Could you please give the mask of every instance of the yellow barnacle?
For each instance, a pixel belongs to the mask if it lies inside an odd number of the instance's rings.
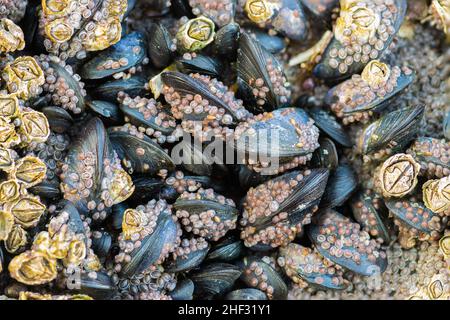
[[[48,138],[50,134],[50,127],[47,118],[43,113],[32,110],[33,111],[23,112],[21,116],[21,125],[19,131],[24,137],[27,143],[33,142],[40,143],[45,142]]]
[[[83,265],[86,270],[93,271],[99,271],[102,267],[102,265],[98,257],[98,256],[93,253],[89,253],[83,262]]]
[[[17,58],[11,63],[7,64],[3,72],[3,76],[6,81],[7,87],[10,93],[17,94],[19,98],[26,99],[39,94],[39,87],[45,83],[44,73],[41,68],[33,57],[27,56],[22,56]]]
[[[126,241],[127,240],[131,239],[131,236],[142,231],[147,222],[147,220],[144,213],[140,211],[133,209],[127,209],[124,213],[122,223],[122,231]]]
[[[18,50],[23,50],[25,46],[24,36],[23,32],[19,26],[18,26],[12,21],[6,18],[2,18],[4,19],[0,19],[0,52],[12,52]]]
[[[15,179],[22,184],[27,188],[34,186],[40,183],[45,179],[46,173],[47,168],[44,162],[38,158],[34,156],[29,155],[19,159],[16,163],[15,169],[9,175],[11,179]],[[1,200],[1,193],[0,198]]]
[[[364,43],[374,36],[380,24],[381,20],[380,14],[370,8],[365,6],[363,2],[361,5],[358,1],[351,0],[349,1],[341,1],[341,9],[339,18],[337,19],[334,33],[336,39],[342,43],[350,42],[352,37],[360,42]],[[347,34],[345,30],[352,30],[350,38]]]
[[[60,18],[61,19],[56,19],[50,22],[46,23],[45,28],[45,32],[47,36],[52,42],[59,43],[63,43],[71,39],[74,33],[74,28],[66,19]]]
[[[14,257],[8,267],[11,277],[18,281],[27,285],[38,285],[47,283],[55,279],[57,275],[56,260],[49,257],[46,253],[37,251],[27,251]]]
[[[18,145],[20,142],[20,137],[17,135],[14,124],[9,121],[9,119],[4,117],[0,116],[0,147],[5,148],[9,148],[13,146]]]
[[[267,21],[272,18],[275,12],[275,8],[274,4],[269,1],[265,0],[247,0],[245,4],[244,9],[247,15],[250,20],[256,23],[262,23]]]
[[[26,291],[21,291],[19,294],[19,300],[93,300],[90,296],[81,294],[71,295],[57,295],[45,294],[37,293]]]
[[[19,112],[19,102],[16,96],[15,95],[7,94],[0,94],[0,116],[3,117],[10,118],[14,118],[18,116]]]
[[[27,233],[21,226],[16,224],[17,225],[14,225],[8,237],[5,242],[5,247],[8,252],[13,253],[17,252],[19,250],[24,247],[27,243]]]
[[[430,180],[423,184],[422,188],[423,192],[423,200],[425,205],[431,210],[436,213],[443,214],[450,214],[450,177],[448,176],[440,179],[434,180]]]
[[[111,17],[107,19],[97,22],[93,31],[89,33],[88,37],[83,41],[84,48],[88,51],[96,51],[103,50],[114,44],[118,42],[121,38],[122,29],[120,19],[117,17]]]
[[[120,168],[114,171],[112,180],[110,184],[109,194],[113,202],[113,205],[124,201],[131,196],[135,188],[133,184],[132,180],[129,174],[124,170]]]
[[[20,196],[18,200],[11,202],[6,203],[4,206],[5,210],[10,212],[14,217],[15,221],[25,228],[28,228],[36,226],[40,218],[46,209],[45,205],[40,202],[39,198],[28,194]]]
[[[215,32],[215,26],[212,20],[204,16],[200,16],[187,22],[182,26],[180,28],[176,36],[178,42],[182,50],[194,52],[202,49],[212,42],[214,40]]]
[[[122,17],[125,13],[127,11],[128,5],[128,1],[126,0],[116,0],[118,1],[109,2],[107,6],[106,7],[106,11],[108,12],[109,16]]]
[[[14,217],[10,212],[4,211],[0,211],[0,240],[5,240],[8,238],[9,234],[13,227],[14,223]]]
[[[45,14],[51,16],[58,15],[65,15],[67,12],[72,2],[75,2],[75,0],[41,0],[42,8]]]
[[[363,71],[361,75],[362,79],[367,82],[371,86],[380,86],[387,82],[390,76],[391,71],[389,66],[386,64],[377,60],[373,60],[367,64]]]
[[[70,242],[70,243],[67,255],[66,256],[63,260],[64,265],[67,266],[78,266],[82,263],[86,256],[87,250],[85,242],[81,240],[74,240]]]
[[[0,183],[0,204],[3,204],[8,202],[12,202],[19,198],[20,194],[20,187],[17,181],[15,180],[11,179]]]
[[[12,158],[10,150],[5,148],[0,147],[0,170],[6,171],[6,172],[10,171],[13,167],[14,166],[14,162]]]

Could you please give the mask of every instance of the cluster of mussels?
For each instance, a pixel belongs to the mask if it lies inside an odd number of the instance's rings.
[[[116,299],[216,299],[239,300],[290,299],[450,299],[450,0],[142,0],[0,0],[0,298],[29,300]]]

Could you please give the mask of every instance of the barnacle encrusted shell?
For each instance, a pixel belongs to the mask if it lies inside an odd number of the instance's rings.
[[[8,19],[4,18],[0,20],[0,52],[11,52],[24,49],[25,46],[24,35],[21,28],[14,24],[14,22]]]
[[[41,68],[34,58],[30,56],[22,56],[17,58],[12,62],[7,64],[3,71],[3,78],[5,79],[8,90],[11,93],[17,94],[18,98],[27,99],[33,96],[37,96],[41,91],[41,87],[45,81],[43,72]]]
[[[423,200],[426,206],[431,210],[436,213],[441,214],[450,215],[450,176],[435,180],[430,180],[423,184],[422,188],[423,192]]]
[[[47,283],[55,279],[57,275],[56,260],[49,257],[46,253],[35,251],[27,251],[13,258],[8,267],[11,276],[19,282],[29,285],[38,285]]]

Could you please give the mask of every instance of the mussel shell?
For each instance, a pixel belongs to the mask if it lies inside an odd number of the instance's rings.
[[[85,79],[100,79],[108,77],[116,73],[130,69],[132,67],[137,65],[142,62],[146,55],[145,40],[145,36],[139,32],[132,32],[124,37],[118,42],[91,59],[84,64],[81,69],[81,76]],[[127,63],[115,69],[113,68],[104,68],[103,65],[109,60],[118,61],[121,59],[126,59]]]
[[[255,171],[250,169],[248,166],[244,165],[237,165],[235,170],[238,177],[240,186],[247,191],[250,187],[254,187],[270,179],[270,175],[262,175],[259,173]]]
[[[75,96],[78,100],[76,104],[76,107],[81,110],[82,113],[85,109],[85,96],[82,92],[82,88],[79,81],[78,81],[74,78],[73,74],[70,73],[63,67],[58,63],[56,63],[50,60],[49,63],[48,61],[50,67],[54,69],[55,73],[61,77],[65,80],[67,86],[74,91]]]
[[[82,273],[80,279],[80,289],[76,290],[78,293],[85,294],[97,300],[107,300],[113,297],[117,290],[117,288],[114,284],[112,279],[107,273],[99,270],[96,274],[96,278],[92,279],[87,273]]]
[[[176,286],[174,290],[170,292],[170,295],[173,300],[191,300],[193,299],[194,287],[194,283],[189,279],[183,279],[185,280],[178,281]]]
[[[214,53],[228,60],[233,61],[235,60],[237,55],[238,43],[240,35],[240,25],[234,22],[229,23],[221,28],[216,32],[214,41],[211,46]]]
[[[5,271],[5,257],[3,251],[2,246],[0,246],[0,273],[1,275],[4,269]]]
[[[146,128],[151,128],[155,130],[160,132],[165,135],[168,135],[173,132],[174,128],[170,126],[165,127],[160,125],[156,122],[158,116],[153,116],[147,117],[136,108],[132,108],[122,103],[119,106],[124,115],[127,117],[127,121],[136,126],[142,126]],[[176,121],[170,116],[168,115],[166,116],[171,119],[165,119],[170,120]]]
[[[326,227],[325,222],[326,218],[330,217],[336,222],[352,223],[349,219],[337,212],[330,209],[321,213],[315,217],[315,221],[308,230],[308,235],[318,251],[321,255],[335,263],[345,268],[360,274],[368,276],[384,272],[387,267],[387,259],[379,255],[374,263],[368,260],[367,254],[360,254],[361,261],[357,263],[351,258],[347,258],[344,256],[338,257],[330,253],[329,249],[322,248],[321,244],[318,240],[318,236],[325,234],[322,229]],[[340,235],[339,236],[337,228],[334,231],[327,233],[337,239],[342,239],[344,237]],[[347,246],[343,242],[343,245],[340,249],[352,252],[356,251],[356,248]]]
[[[86,105],[94,112],[106,120],[110,121],[113,123],[118,123],[122,122],[123,118],[119,110],[119,108],[116,104],[106,101],[97,100],[87,101]]]
[[[408,226],[428,234],[435,230],[430,227],[430,225],[428,222],[435,217],[439,217],[439,215],[435,213],[431,210],[426,207],[423,203],[404,198],[405,199],[386,199],[385,203],[390,212],[397,218],[404,222]],[[408,207],[407,209],[403,204],[403,202],[407,203]]]
[[[148,54],[151,61],[154,66],[159,69],[163,69],[169,65],[173,59],[174,53],[171,49],[172,43],[172,39],[169,32],[163,24],[159,23],[152,23],[149,29],[150,38],[148,41]]]
[[[311,130],[304,130],[300,132],[296,132],[296,125],[302,125],[306,126],[310,125],[312,121],[304,110],[297,108],[281,108],[273,111],[265,118],[252,124],[250,128],[255,132],[257,140],[265,139],[266,144],[256,143],[249,143],[247,134],[237,138],[235,149],[243,154],[266,155],[270,158],[279,158],[281,163],[285,159],[290,159],[293,157],[307,155],[311,153],[319,146],[315,139],[318,139],[318,129],[313,125],[311,125]],[[298,146],[299,136],[303,139],[313,143],[302,146]]]
[[[68,213],[69,217],[67,224],[70,230],[74,232],[76,234],[85,234],[85,227],[79,211],[74,204],[73,204],[69,201],[68,201],[63,200],[60,204],[63,208],[61,210]]]
[[[380,208],[376,209],[373,203],[374,197],[378,198],[381,204],[382,198],[377,195],[366,195],[361,192],[357,195],[353,201],[352,205],[352,209],[353,215],[356,221],[364,227],[368,229],[368,231],[372,236],[381,238],[385,244],[389,244],[393,235],[394,231],[392,221],[388,217],[388,213],[384,205]],[[363,212],[362,209],[357,206],[357,202],[361,202],[363,206],[367,209],[369,213],[375,220],[376,224],[368,224],[368,221],[362,217]],[[372,233],[375,232],[376,236]]]
[[[240,269],[232,264],[224,263],[213,263],[203,267],[197,272],[191,276],[191,279],[194,283],[195,287],[194,294],[197,298],[206,299],[211,299],[217,296],[221,296],[230,290],[233,286],[236,280],[240,277],[241,273]]]
[[[100,237],[92,237],[92,250],[93,248],[95,254],[100,257],[102,258],[107,257],[108,254],[112,246],[112,242],[113,240],[111,235],[107,232],[103,231]]]
[[[333,9],[338,7],[339,5],[339,0],[301,0],[306,12],[307,11],[311,14],[317,19],[322,20],[331,20],[331,14]]]
[[[356,176],[353,170],[350,166],[346,165],[341,165],[336,168],[336,170],[332,171],[328,179],[327,186],[321,200],[320,205],[321,209],[333,208],[342,205],[351,195],[358,185],[358,181]]]
[[[117,103],[117,95],[119,91],[121,91],[133,97],[137,96],[141,96],[145,95],[147,91],[145,88],[146,81],[143,77],[138,75],[134,75],[129,78],[125,79],[121,78],[122,79],[113,80],[97,85],[92,88],[91,92],[96,98],[113,103]]]
[[[211,57],[199,54],[196,55],[196,56],[189,59],[182,57],[176,60],[176,66],[178,70],[186,74],[197,73],[210,76],[214,78],[223,78],[224,67],[218,59]]]
[[[345,48],[334,36],[333,38],[322,55],[322,60],[316,66],[313,71],[314,75],[319,78],[335,82],[346,78],[353,74],[361,72],[366,64],[362,63],[361,61],[357,62],[353,62],[345,73],[340,73],[338,68],[334,69],[330,67],[329,63],[330,57],[330,51],[334,48],[338,49]],[[397,14],[395,18],[394,24],[392,26],[395,30],[394,34],[389,35],[388,39],[384,42],[384,48],[379,52],[378,56],[381,56],[384,51],[389,47],[401,25],[403,21],[406,12],[407,4],[407,0],[394,0],[395,4],[397,8]]]
[[[241,116],[221,99],[212,93],[207,85],[199,80],[193,78],[180,72],[163,72],[161,75],[161,79],[164,84],[171,87],[183,97],[186,95],[194,95],[199,94],[201,97],[209,102],[209,105],[224,109],[226,113],[231,115],[234,123],[237,123]],[[197,120],[201,121],[205,118],[205,114],[195,114],[193,113],[189,116],[185,116],[186,120]]]
[[[330,265],[326,265],[320,254],[315,251],[308,252],[308,258],[304,257],[305,261],[300,260],[294,255],[302,254],[302,252],[305,248],[300,245],[291,242],[288,246],[284,247],[279,250],[279,256],[286,260],[290,260],[295,264],[290,266],[289,266],[294,273],[296,277],[298,277],[310,284],[311,286],[326,289],[341,290],[346,288],[346,284],[341,277],[342,282],[335,283],[335,278],[340,276],[334,269],[332,273],[329,272]],[[312,264],[316,267],[326,270],[324,273],[312,270],[307,273],[306,268]]]
[[[177,161],[179,165],[181,165],[187,170],[197,175],[204,176],[211,176],[214,168],[214,159],[209,153],[203,152],[206,145],[202,144],[196,140],[185,139],[177,144],[176,148],[173,149],[173,153],[180,157],[181,161]],[[182,155],[179,153],[175,152],[176,149],[182,151]]]
[[[339,160],[337,151],[336,147],[331,139],[325,137],[319,140],[320,147],[314,151],[311,161],[311,164],[316,167],[320,167],[330,169],[328,170],[333,170],[337,168],[339,164]]]
[[[275,94],[271,78],[266,68],[267,62],[271,61],[273,68],[283,71],[283,68],[279,61],[258,42],[246,33],[242,33],[239,40],[239,45],[237,61],[237,75],[238,91],[237,95],[244,101],[246,108],[257,113],[273,110],[289,104],[289,98],[286,102],[282,102],[280,96]],[[270,88],[264,99],[264,106],[258,105],[253,93],[254,85],[256,79],[264,79],[264,85]]]
[[[130,262],[123,264],[120,274],[125,277],[129,277],[141,273],[157,262],[160,259],[162,251],[170,245],[175,243],[177,240],[179,227],[172,217],[170,211],[166,210],[159,214],[153,233],[147,236],[141,241],[141,245],[130,253],[131,258]]]
[[[137,203],[145,203],[152,199],[158,198],[160,196],[161,192],[165,186],[165,183],[161,179],[149,177],[145,175],[141,175],[137,176],[133,176],[133,183],[135,187],[135,191],[129,199]]]
[[[170,261],[166,266],[164,271],[174,273],[187,271],[195,268],[199,266],[203,261],[208,253],[210,246],[203,249],[190,252],[187,256],[183,257],[177,257],[177,259]]]
[[[355,113],[369,111],[376,112],[380,112],[390,105],[393,99],[398,96],[414,81],[415,77],[415,73],[406,74],[402,71],[398,77],[395,86],[391,92],[387,92],[382,98],[378,95],[372,100],[369,102],[365,102],[354,107],[349,106],[342,110],[344,116],[349,116]],[[341,84],[336,86],[329,90],[326,96],[324,101],[327,105],[331,106],[337,100],[340,93]],[[364,97],[364,93],[357,91],[353,92],[343,93],[348,95],[351,100],[356,101],[361,97]]]
[[[309,116],[314,120],[315,124],[319,129],[325,133],[331,138],[342,146],[350,148],[353,144],[350,137],[347,132],[344,128],[337,120],[332,114],[324,110],[317,108],[313,108],[311,109],[307,109]]]
[[[262,47],[263,47],[269,52],[273,54],[277,54],[283,51],[286,47],[286,43],[283,38],[276,35],[272,35],[262,30],[255,28],[246,28],[245,31],[252,37],[259,42]]]
[[[57,133],[62,133],[67,131],[71,127],[73,123],[73,119],[71,115],[67,111],[60,107],[49,106],[41,109],[41,112],[46,116],[50,126],[51,130]]]
[[[252,282],[255,277],[262,277],[264,274],[268,280],[263,280],[267,285],[273,288],[273,293],[267,298],[277,300],[284,300],[287,298],[288,290],[287,286],[281,276],[272,266],[265,262],[261,259],[255,256],[249,256],[238,262],[238,264],[242,269],[242,273],[240,279],[247,285],[253,287]],[[262,274],[256,274],[256,272],[250,270],[250,265],[255,264],[262,270]],[[258,278],[258,285],[260,281]]]
[[[216,216],[222,221],[231,221],[236,220],[239,213],[239,211],[236,207],[226,204],[219,203],[218,201],[207,199],[186,199],[178,198],[173,206],[175,210],[183,210],[187,211],[191,214],[199,214],[206,211],[210,210],[214,210]]]
[[[233,237],[226,237],[220,240],[220,242],[215,245],[209,252],[206,258],[206,261],[220,261],[229,262],[234,261],[243,255],[245,248],[243,244],[240,240]]]
[[[34,194],[46,199],[56,199],[60,198],[61,194],[61,191],[59,186],[59,182],[56,180],[44,180],[44,181],[35,186],[32,187],[27,190],[31,191]]]
[[[265,293],[257,289],[251,288],[247,288],[243,289],[238,289],[233,291],[229,293],[225,296],[225,300],[242,300],[246,301],[253,300],[267,300],[267,297]]]
[[[412,155],[415,160],[421,164],[421,171],[425,171],[429,175],[435,175],[438,177],[445,176],[450,168],[450,161],[443,161],[445,158],[445,150],[450,150],[450,142],[444,139],[440,140],[435,138],[427,137],[417,137],[412,144],[407,153]],[[443,172],[438,173],[437,170],[429,170],[428,166],[431,164],[434,168],[440,168],[441,166]],[[437,152],[432,150],[443,150],[436,153]]]
[[[421,122],[424,114],[424,106],[419,105],[419,106],[395,110],[385,115],[365,128],[358,141],[358,150],[363,154],[369,154],[384,148],[391,147],[394,151],[403,149],[415,136],[419,132]]]
[[[110,226],[111,225],[114,230],[118,230],[118,231],[122,230],[122,225],[124,213],[129,207],[127,203],[123,202],[117,204],[112,207],[111,222]],[[145,202],[140,202],[143,203]]]
[[[110,130],[109,136],[114,148],[121,159],[125,159],[131,163],[131,167],[134,173],[144,173],[152,175],[156,174],[160,169],[166,169],[169,171],[173,171],[175,167],[170,156],[157,144],[149,138],[144,136],[142,139],[128,133],[118,130],[119,131]],[[144,154],[140,156],[138,150],[144,150]]]

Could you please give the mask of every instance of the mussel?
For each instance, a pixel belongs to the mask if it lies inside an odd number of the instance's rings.
[[[305,225],[310,223],[312,215],[317,211],[320,200],[325,189],[328,177],[328,169],[312,169],[314,170],[297,171],[293,171],[280,176],[249,190],[243,204],[244,208],[240,222],[242,228],[241,237],[247,247],[259,249],[270,249],[285,245],[294,240],[298,233],[302,231]]]
[[[351,166],[345,165],[340,165],[330,174],[327,185],[322,197],[320,204],[321,209],[333,208],[342,205],[351,195],[356,188],[358,183],[356,176]]]
[[[215,263],[206,265],[200,270],[192,275],[191,279],[194,283],[195,288],[194,291],[194,296],[198,298],[209,299],[225,294],[230,290],[235,282],[241,275],[239,268],[231,264],[225,263]]]
[[[331,209],[329,209],[316,216],[315,222],[308,230],[308,234],[315,247],[319,253],[336,264],[357,273],[368,276],[379,274],[385,271],[387,264],[387,257],[386,252],[381,249],[379,243],[375,240],[371,239],[368,233],[360,230],[360,225],[351,221],[350,219]]]
[[[337,20],[334,30],[334,36],[322,56],[320,63],[315,67],[314,72],[315,76],[330,81],[335,81],[347,78],[353,74],[361,72],[367,63],[371,60],[380,58],[385,50],[388,48],[400,27],[403,21],[405,14],[407,5],[406,0],[378,0],[374,1],[366,0],[361,1],[357,0],[341,0],[340,16]]]

